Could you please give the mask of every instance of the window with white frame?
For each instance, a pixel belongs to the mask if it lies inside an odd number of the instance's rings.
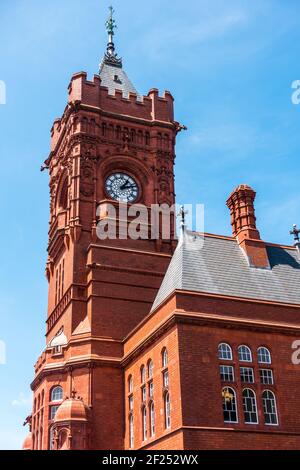
[[[153,362],[151,359],[148,363],[148,379],[152,379],[153,377]]]
[[[165,418],[165,425],[166,429],[172,428],[171,427],[171,409],[170,398],[170,394],[167,392],[165,395],[164,400]]]
[[[274,380],[273,371],[270,369],[260,369],[259,371],[261,384],[266,385],[274,385]]]
[[[234,380],[234,368],[231,366],[224,365],[220,365],[220,373],[221,381],[226,382],[233,382]]]
[[[129,410],[132,411],[133,411],[134,403],[134,399],[132,395],[129,397]]]
[[[240,372],[241,382],[244,383],[254,383],[254,372],[253,368],[242,367],[240,368]]]
[[[232,351],[231,347],[227,344],[225,343],[221,343],[218,347],[218,355],[219,359],[224,360],[232,360],[233,356],[232,355]]]
[[[133,448],[134,446],[134,419],[133,415],[130,415],[129,420],[129,442],[130,448]]]
[[[146,371],[145,366],[142,366],[140,370],[141,378],[141,382],[142,384],[146,382]]]
[[[146,402],[147,394],[146,390],[146,386],[143,386],[142,389],[142,402]]]
[[[169,384],[169,374],[168,370],[167,370],[163,372],[163,384],[165,388],[168,388]]]
[[[276,399],[274,393],[269,390],[265,390],[262,395],[263,405],[265,424],[268,425],[278,425],[278,419],[277,410]]]
[[[223,388],[222,392],[223,404],[223,410],[224,422],[227,423],[237,423],[238,421],[237,406],[236,393],[234,389],[233,388],[225,387],[227,388]]]
[[[162,352],[162,367],[165,368],[168,366],[168,353],[166,348],[164,348]]]
[[[63,390],[61,386],[57,386],[53,388],[51,392],[51,398],[50,396],[51,402],[59,402],[63,401]]]
[[[146,441],[147,439],[147,410],[145,406],[144,406],[142,410],[142,423],[143,437],[143,441]]]
[[[153,398],[154,392],[154,384],[152,380],[149,384],[149,397],[152,398]]]
[[[271,358],[271,354],[269,350],[265,347],[260,347],[257,352],[258,356],[258,362],[261,364],[271,364],[272,362]]]
[[[60,406],[51,406],[50,409],[50,420],[54,420],[56,413],[59,407]]]
[[[256,396],[254,391],[250,389],[247,389],[243,390],[243,399],[244,419],[246,424],[257,424],[258,422]]]
[[[239,361],[244,362],[252,362],[252,355],[251,351],[249,347],[245,345],[241,345],[238,349],[238,353]]]
[[[151,402],[150,407],[150,434],[152,438],[155,434],[155,409],[154,404],[155,403]]]

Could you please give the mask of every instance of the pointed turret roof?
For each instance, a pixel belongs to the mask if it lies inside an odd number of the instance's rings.
[[[99,74],[102,82],[101,85],[107,87],[109,91],[109,94],[114,95],[116,90],[121,90],[124,97],[128,98],[130,93],[139,94],[123,69],[123,65],[122,58],[119,57],[115,50],[114,38],[116,26],[116,22],[113,16],[114,12],[113,7],[110,7],[110,14],[108,19],[106,22],[106,26],[108,37],[107,50],[100,65]]]

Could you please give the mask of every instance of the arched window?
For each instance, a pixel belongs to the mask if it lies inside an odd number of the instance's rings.
[[[227,387],[223,388],[222,392],[223,404],[223,408],[224,422],[227,423],[238,423],[237,407],[236,394],[234,389]]]
[[[51,402],[59,402],[63,401],[63,390],[61,386],[57,386],[53,388],[51,392]]]
[[[144,365],[143,365],[140,370],[141,376],[141,382],[142,384],[145,383],[146,379],[146,370]]]
[[[249,389],[244,389],[243,392],[243,401],[244,415],[244,419],[246,424],[257,424],[258,422],[257,409],[256,396],[253,390]]]
[[[155,409],[154,404],[155,403],[151,402],[150,407],[150,434],[152,438],[155,434]]]
[[[134,419],[133,415],[130,415],[129,420],[129,444],[130,448],[133,448],[134,446]]]
[[[68,206],[68,180],[66,176],[61,186],[60,190],[58,203],[60,209],[66,210]]]
[[[145,143],[148,147],[150,144],[150,134],[147,132],[146,131],[145,138]]]
[[[153,362],[151,359],[148,363],[148,377],[149,379],[153,378]]]
[[[232,360],[232,351],[231,347],[227,344],[225,343],[221,343],[218,347],[218,355],[219,359],[224,360]]]
[[[269,350],[265,347],[260,347],[257,352],[258,356],[258,362],[261,364],[271,364],[272,362],[271,358],[271,354]]]
[[[147,439],[147,410],[145,405],[142,409],[142,425],[143,437],[143,441],[146,441]]]
[[[242,345],[238,347],[238,353],[239,361],[244,362],[252,362],[252,355],[251,351],[249,347],[245,345]]]
[[[165,425],[166,429],[170,429],[171,427],[171,410],[170,399],[170,395],[168,391],[165,395],[164,400],[165,421]]]
[[[131,393],[129,394],[133,393],[133,378],[131,374],[128,379],[128,393]]]
[[[268,425],[278,425],[278,419],[277,410],[276,399],[274,393],[268,390],[266,390],[265,392],[264,390],[262,397],[263,401],[263,405],[265,424]]]
[[[168,353],[166,348],[164,348],[162,352],[162,367],[165,368],[168,366]]]

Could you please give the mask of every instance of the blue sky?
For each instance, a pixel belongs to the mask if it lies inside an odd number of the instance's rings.
[[[298,0],[191,0],[186,3],[179,0],[153,0],[149,2],[134,0],[114,0],[118,26],[116,41],[118,52],[124,57],[124,68],[139,91],[144,94],[152,87],[171,90],[176,100],[176,119],[188,126],[188,132],[179,135],[177,150],[176,181],[178,202],[206,204],[205,231],[230,235],[230,223],[225,201],[232,190],[240,183],[248,183],[257,190],[257,209],[258,223],[263,239],[278,243],[291,243],[289,231],[293,223],[300,222],[299,208],[300,198],[299,185],[300,107],[291,103],[292,81],[300,79],[299,58],[300,33],[299,28],[300,5]],[[49,201],[47,172],[40,174],[39,169],[49,152],[49,132],[54,118],[61,115],[65,105],[69,80],[73,73],[84,70],[91,76],[96,73],[106,45],[104,24],[110,2],[101,0],[1,0],[0,80],[5,81],[7,89],[7,105],[0,105],[0,177],[0,204],[2,220],[0,238],[2,249],[0,277],[0,339],[7,345],[7,364],[0,366],[1,399],[0,404],[0,449],[19,448],[28,430],[22,428],[23,419],[29,414],[31,405],[30,382],[33,376],[33,364],[43,348],[47,300],[47,285],[44,273],[46,257]]]

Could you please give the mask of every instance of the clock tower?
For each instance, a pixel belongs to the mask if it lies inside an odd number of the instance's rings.
[[[50,170],[50,214],[48,256],[46,272],[49,283],[46,347],[35,365],[35,377],[32,383],[34,395],[33,413],[29,420],[31,424],[31,449],[123,449],[125,420],[124,391],[124,377],[122,361],[124,340],[149,313],[176,245],[173,218],[170,223],[171,231],[169,238],[163,238],[161,225],[156,238],[151,237],[151,206],[164,204],[170,207],[175,203],[174,178],[175,143],[176,135],[183,127],[174,120],[173,97],[167,90],[161,97],[157,89],[151,89],[147,96],[140,95],[129,79],[123,68],[122,59],[116,55],[114,41],[115,24],[112,8],[107,23],[108,45],[98,73],[89,81],[85,72],[73,74],[68,90],[68,103],[61,118],[55,120],[51,133],[51,152],[42,169]],[[128,226],[128,220],[124,220],[122,207],[132,208],[133,203],[146,209],[149,217],[142,225],[143,238],[118,237],[121,227]],[[116,222],[117,237],[99,238],[98,226]]]

